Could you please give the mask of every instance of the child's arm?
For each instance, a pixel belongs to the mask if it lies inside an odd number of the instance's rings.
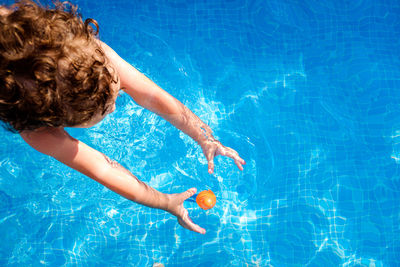
[[[203,122],[192,112],[179,101],[162,89],[124,60],[114,51],[110,47],[103,43],[101,43],[103,49],[114,67],[116,68],[121,80],[121,87],[141,106],[158,114],[195,140],[201,146],[208,161],[209,174],[213,172],[214,168],[213,160],[215,156],[220,155],[227,156],[233,159],[240,170],[244,170],[242,166],[246,163],[238,154],[235,150],[224,146],[213,137],[211,128]]]
[[[103,154],[72,137],[63,128],[43,128],[33,132],[27,132],[21,133],[21,137],[30,145],[35,149],[47,155],[51,156],[72,168],[86,175],[126,198],[146,206],[165,210],[176,216],[180,224],[184,227],[193,231],[205,234],[205,230],[191,221],[186,210],[183,206],[183,201],[195,194],[196,189],[190,189],[183,193],[177,194],[164,194],[154,189],[138,179],[126,169],[116,162],[111,160]]]

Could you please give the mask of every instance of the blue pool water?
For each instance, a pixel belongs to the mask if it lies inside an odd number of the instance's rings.
[[[226,145],[235,148],[248,163],[241,173],[229,159],[217,158],[215,175],[209,175],[201,149],[189,138],[155,115],[139,107],[125,93],[117,101],[117,110],[98,125],[90,129],[68,129],[70,134],[118,161],[141,179],[163,192],[176,193],[194,186],[200,190],[210,188],[217,194],[218,203],[212,210],[202,211],[192,203],[186,203],[193,220],[208,230],[204,236],[190,232],[180,227],[172,215],[132,203],[73,170],[31,149],[18,136],[1,129],[0,158],[0,265],[21,266],[35,265],[148,266],[161,262],[166,266],[400,266],[400,4],[398,0],[366,1],[330,0],[214,1],[131,1],[83,1],[75,1],[84,17],[93,17],[100,23],[100,37],[128,61],[185,104],[213,129],[217,137]]]

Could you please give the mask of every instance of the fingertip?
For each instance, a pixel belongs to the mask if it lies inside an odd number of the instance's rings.
[[[213,173],[214,169],[214,165],[212,161],[209,161],[208,164],[208,173],[211,174]]]
[[[210,168],[211,167],[214,165],[214,158],[212,158],[208,160],[208,164]]]
[[[197,232],[204,235],[206,232],[207,231],[203,228],[199,227],[197,230]]]
[[[240,161],[235,161],[236,166],[240,169],[239,170],[243,171],[243,167]]]
[[[191,195],[193,195],[197,192],[197,188],[191,188],[187,191],[189,191]]]

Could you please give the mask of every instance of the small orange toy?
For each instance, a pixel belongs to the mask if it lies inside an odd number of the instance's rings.
[[[196,202],[203,210],[207,210],[212,208],[215,206],[216,202],[216,197],[214,193],[210,190],[206,190],[199,193],[196,198]]]

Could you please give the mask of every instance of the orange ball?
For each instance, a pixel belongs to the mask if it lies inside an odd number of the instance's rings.
[[[196,202],[202,209],[206,210],[210,209],[214,207],[216,203],[216,197],[214,193],[210,190],[206,190],[199,193],[196,198]]]

